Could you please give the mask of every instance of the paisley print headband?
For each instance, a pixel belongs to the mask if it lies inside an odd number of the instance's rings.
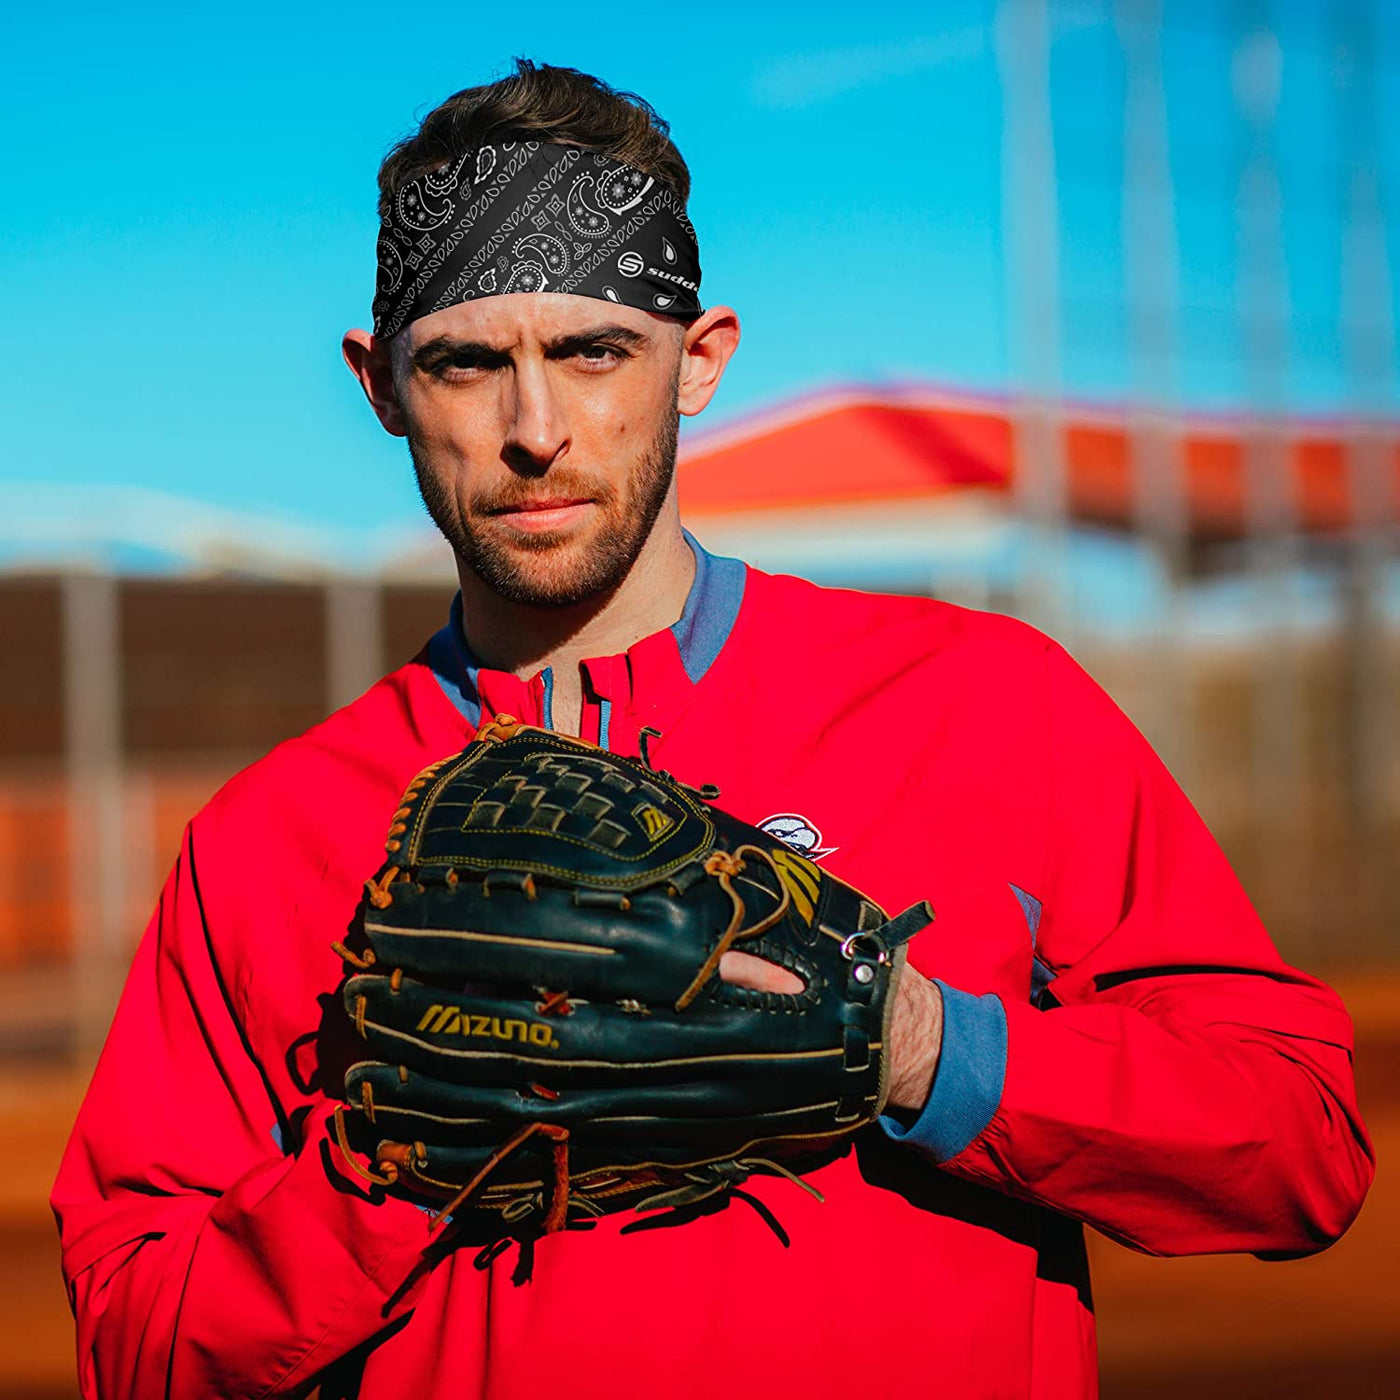
[[[550,292],[588,296],[684,319],[698,316],[701,271],[695,232],[680,201],[667,185],[603,154],[569,146],[523,141],[483,146],[403,186],[382,222],[377,249],[378,275],[373,310],[375,337],[388,340],[413,319],[476,298],[519,292]]]

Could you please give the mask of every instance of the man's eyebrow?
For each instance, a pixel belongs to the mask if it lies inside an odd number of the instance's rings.
[[[564,356],[601,342],[610,342],[621,346],[634,348],[649,343],[649,337],[643,333],[619,324],[607,323],[545,341],[545,352],[551,356]]]
[[[616,323],[606,323],[544,341],[545,353],[552,357],[563,357],[600,342],[608,342],[625,347],[634,348],[648,343],[650,338],[646,334]],[[446,333],[429,339],[413,351],[410,358],[413,366],[420,370],[428,369],[448,355],[485,361],[504,359],[510,353],[502,348],[485,342],[461,339]]]
[[[443,334],[426,341],[412,352],[411,361],[415,368],[425,369],[447,354],[467,356],[480,359],[503,356],[506,352],[499,348],[483,342],[466,340]]]

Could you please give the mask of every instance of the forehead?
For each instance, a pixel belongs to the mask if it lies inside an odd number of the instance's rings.
[[[671,318],[593,297],[543,292],[500,294],[454,305],[413,320],[393,341],[395,349],[409,353],[430,339],[445,335],[502,346],[549,340],[580,334],[601,326],[620,326],[654,337],[675,323]]]

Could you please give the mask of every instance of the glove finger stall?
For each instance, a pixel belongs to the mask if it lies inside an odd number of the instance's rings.
[[[794,1134],[784,1142],[781,1126],[744,1121],[722,1125],[724,1147],[716,1150],[715,1140],[666,1142],[618,1131],[596,1145],[571,1144],[570,1175],[573,1181],[612,1169],[632,1173],[647,1166],[670,1171],[743,1154],[749,1147],[782,1148],[773,1155],[785,1155],[790,1151],[826,1152],[838,1145],[828,1134]],[[426,1150],[422,1175],[449,1189],[469,1181],[484,1166],[491,1153],[487,1146],[468,1146],[419,1141]],[[539,1150],[506,1161],[485,1182],[488,1191],[540,1188],[550,1180]]]
[[[561,1092],[542,1085],[540,1091],[492,1084],[453,1085],[379,1062],[362,1062],[351,1067],[345,1079],[349,1102],[364,1106],[364,1085],[369,1085],[374,1121],[405,1140],[449,1142],[498,1142],[517,1127],[536,1121],[561,1125],[581,1135],[637,1135],[644,1140],[683,1137],[687,1140],[722,1135],[734,1121],[793,1123],[798,1131],[843,1132],[858,1112],[868,1114],[876,1090],[856,1088],[842,1099],[831,1099],[829,1076],[810,1071],[805,1075],[787,1075],[784,1088],[765,1092],[763,1080],[774,1078],[770,1069],[756,1069],[754,1075],[716,1078],[681,1084],[617,1084]]]
[[[633,997],[645,1002],[673,1002],[692,980],[696,947],[686,931],[698,920],[722,929],[729,907],[715,889],[700,886],[672,895],[663,887],[610,899],[595,892],[556,888],[541,882],[530,896],[510,886],[487,894],[487,884],[462,882],[452,885],[396,885],[391,906],[367,913],[363,928],[380,966],[401,967],[426,980],[483,981],[524,988],[545,984],[599,1000]]]

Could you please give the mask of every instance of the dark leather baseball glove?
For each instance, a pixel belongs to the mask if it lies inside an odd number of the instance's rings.
[[[416,777],[390,827],[388,862],[367,886],[362,952],[336,945],[353,966],[343,989],[345,1007],[367,1049],[345,1078],[347,1109],[336,1120],[348,1161],[357,1145],[375,1162],[370,1177],[449,1201],[441,1215],[468,1206],[499,1212],[507,1227],[541,1212],[545,1231],[562,1228],[569,1215],[683,1205],[739,1184],[757,1170],[797,1177],[806,1162],[878,1116],[886,1100],[888,1023],[906,944],[933,916],[924,903],[891,920],[872,901],[771,836],[721,811],[668,775],[578,740],[499,717],[462,752]],[[756,955],[795,973],[804,989],[790,995],[750,990],[721,981],[718,963],[731,948]]]

